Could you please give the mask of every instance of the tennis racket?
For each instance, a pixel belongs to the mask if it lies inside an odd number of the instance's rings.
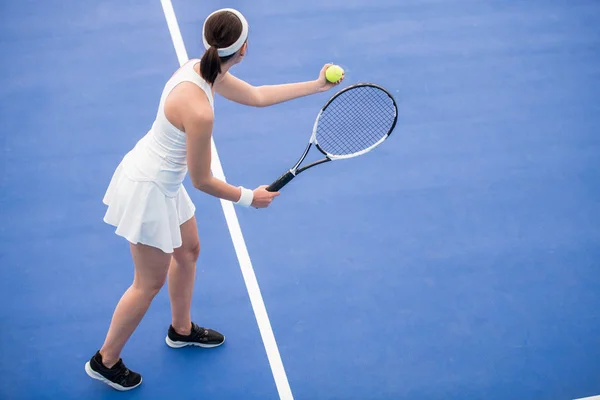
[[[359,83],[343,89],[328,100],[317,115],[309,142],[302,155],[294,166],[265,189],[271,192],[279,191],[300,173],[317,165],[336,160],[347,159],[366,154],[385,141],[395,128],[397,120],[397,105],[392,95],[382,87],[371,83]],[[325,157],[302,167],[299,167],[314,145]]]

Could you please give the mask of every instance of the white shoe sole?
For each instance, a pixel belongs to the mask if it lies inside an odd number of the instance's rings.
[[[140,379],[140,381],[137,385],[130,387],[127,388],[120,385],[116,384],[105,378],[101,375],[94,371],[93,370],[90,365],[89,360],[85,365],[85,370],[88,375],[92,378],[103,382],[115,389],[119,391],[127,391],[133,389],[137,387],[142,383],[142,379]]]
[[[165,341],[168,346],[172,348],[180,348],[188,346],[193,346],[205,348],[212,348],[220,346],[225,342],[225,338],[222,342],[218,344],[205,344],[194,342],[187,342],[173,341],[167,336],[166,335]]]

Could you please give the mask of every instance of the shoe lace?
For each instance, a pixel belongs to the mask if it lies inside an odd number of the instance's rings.
[[[196,326],[194,328],[194,338],[200,340],[204,339],[208,337],[209,333],[207,329]]]
[[[130,374],[130,370],[124,365],[122,361],[119,361],[117,365],[117,370],[115,375],[119,377],[121,381],[122,384],[125,383],[127,378]]]

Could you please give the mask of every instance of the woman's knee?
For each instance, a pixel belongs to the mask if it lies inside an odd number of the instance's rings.
[[[195,264],[195,263],[199,257],[200,251],[200,239],[199,241],[197,226],[195,216],[190,219],[181,226],[182,246],[174,251],[174,256],[177,262],[181,264]]]
[[[195,262],[198,260],[200,252],[200,245],[199,241],[195,241],[192,245],[188,246],[188,254],[189,258]]]
[[[186,243],[181,247],[175,251],[174,256],[176,260],[179,264],[188,264],[192,263],[195,264],[199,257],[200,251],[200,244],[198,240],[196,240]]]
[[[155,296],[165,284],[166,280],[170,261],[172,256],[157,249],[142,245],[132,245],[132,252],[135,268],[133,287],[144,292],[147,295]]]
[[[133,287],[143,292],[147,295],[153,297],[157,295],[164,285],[166,281],[167,275],[166,270],[164,275],[145,276],[143,277],[136,274],[134,278]]]

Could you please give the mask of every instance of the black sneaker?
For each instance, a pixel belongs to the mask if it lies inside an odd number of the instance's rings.
[[[99,351],[85,364],[85,371],[91,378],[99,380],[120,391],[125,391],[133,389],[142,383],[142,379],[141,375],[126,368],[121,358],[112,368],[107,368],[102,362],[102,357]]]
[[[168,330],[168,334],[165,340],[168,346],[175,348],[179,348],[187,346],[197,346],[206,348],[210,348],[220,346],[225,340],[224,336],[218,332],[211,329],[200,327],[196,324],[192,322],[192,326],[190,335],[184,336],[177,333],[171,324]]]

